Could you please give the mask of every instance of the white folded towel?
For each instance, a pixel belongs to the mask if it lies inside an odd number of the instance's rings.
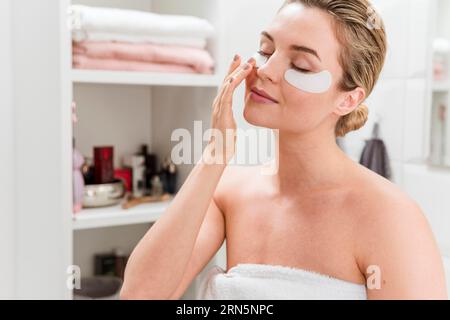
[[[199,300],[366,300],[367,298],[365,286],[337,279],[324,275],[309,271],[282,266],[267,265],[261,264],[239,264],[226,272],[221,267],[217,266],[212,267],[206,274],[200,285],[196,298]]]
[[[92,32],[113,34],[160,36],[186,37],[207,39],[214,34],[214,28],[207,20],[192,16],[158,14],[150,12],[112,8],[108,8],[92,7],[80,5],[72,5],[70,9],[72,30],[75,32]]]
[[[180,37],[155,36],[141,35],[116,34],[112,33],[85,32],[81,31],[74,31],[72,37],[75,42],[89,41],[100,42],[124,42],[140,44],[145,43],[149,43],[165,45],[172,45],[190,47],[198,48],[202,49],[206,48],[207,40],[202,38]]]

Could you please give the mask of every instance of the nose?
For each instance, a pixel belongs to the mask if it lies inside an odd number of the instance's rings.
[[[273,83],[279,83],[283,70],[283,61],[279,58],[282,58],[274,52],[269,58],[265,64],[264,64],[260,67],[256,69],[257,76],[263,80],[265,80],[269,81]]]

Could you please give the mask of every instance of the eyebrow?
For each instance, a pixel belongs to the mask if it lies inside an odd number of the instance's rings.
[[[314,55],[316,57],[321,61],[321,59],[316,50],[303,46],[296,45],[292,45],[291,44],[290,49],[296,51],[300,51]],[[274,39],[268,32],[264,31],[260,33],[262,34],[260,35],[264,36],[273,42],[275,42]]]

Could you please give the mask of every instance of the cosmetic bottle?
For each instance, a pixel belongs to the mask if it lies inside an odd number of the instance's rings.
[[[82,166],[84,162],[84,159],[80,152],[75,148],[75,140],[72,141],[74,146],[73,151],[73,213],[77,213],[81,211],[83,203],[84,183],[84,179],[81,170]]]
[[[156,154],[152,154],[148,152],[148,146],[146,145],[141,145],[141,151],[137,154],[143,156],[145,159],[145,186],[147,190],[151,190],[152,187],[151,182],[152,178],[156,173],[157,175],[157,156]]]
[[[145,158],[140,155],[132,155],[124,158],[124,166],[131,168],[132,174],[132,194],[134,198],[139,198],[144,196],[146,191],[145,182],[145,170],[146,172],[145,163]]]
[[[176,193],[176,189],[178,172],[177,168],[173,162],[171,161],[170,157],[166,157],[162,165],[161,176],[162,181],[164,186],[164,191],[172,195]]]
[[[84,180],[85,185],[91,185],[95,184],[94,178],[94,174],[95,168],[93,163],[93,159],[87,157],[82,167],[82,172]]]
[[[160,178],[158,175],[154,175],[151,181],[152,187],[151,192],[151,196],[159,196],[163,195],[164,191],[164,188]]]
[[[114,180],[113,152],[113,147],[107,146],[109,147],[94,147],[94,161],[95,167],[94,176],[95,184],[105,184],[112,183]]]

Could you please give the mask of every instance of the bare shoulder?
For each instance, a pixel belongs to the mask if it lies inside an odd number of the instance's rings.
[[[379,232],[388,231],[390,227],[395,228],[409,228],[414,227],[416,232],[424,231],[428,231],[429,227],[426,217],[419,204],[395,184],[379,175],[367,169],[362,166],[358,165],[354,186],[352,193],[352,206],[360,219],[360,227],[373,228],[377,229],[381,226],[385,226]]]
[[[244,194],[251,189],[252,183],[257,177],[257,167],[241,166],[227,166],[224,172],[218,185],[215,193],[214,198],[216,202],[222,209],[231,202],[236,201],[237,197]]]
[[[380,269],[382,281],[380,289],[368,291],[370,298],[409,298],[416,299],[446,298],[445,277],[440,254],[430,226],[423,211],[416,201],[403,192],[398,186],[378,175],[362,167],[359,167],[356,182],[358,191],[354,191],[355,201],[354,206],[357,219],[355,254],[359,266],[362,272],[367,275],[367,270],[376,265]]]

